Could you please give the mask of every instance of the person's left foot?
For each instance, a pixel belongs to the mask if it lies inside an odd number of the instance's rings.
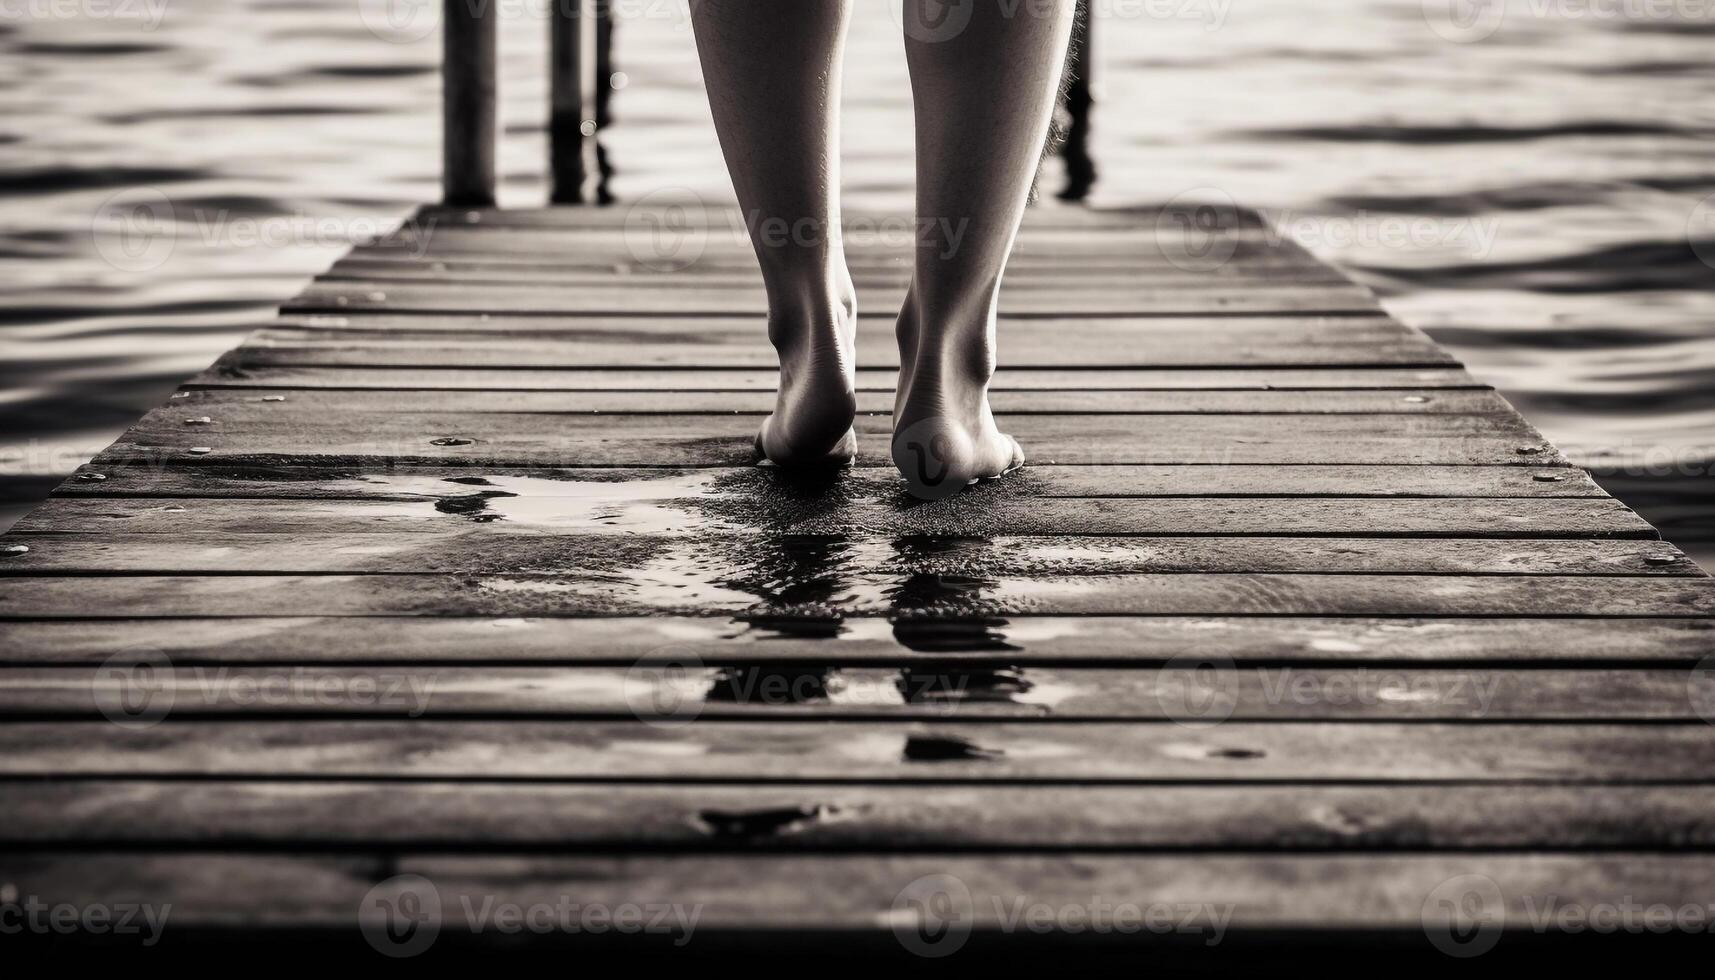
[[[840,286],[797,311],[771,311],[767,330],[779,357],[781,374],[775,411],[763,423],[754,443],[760,456],[777,465],[794,467],[847,465],[854,459],[856,444],[853,422],[856,414],[855,375],[856,302],[849,276],[842,274]]]

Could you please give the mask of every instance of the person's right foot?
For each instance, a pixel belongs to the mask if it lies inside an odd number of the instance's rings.
[[[986,392],[994,370],[992,323],[964,332],[965,341],[946,345],[924,334],[915,301],[909,294],[897,328],[901,366],[895,401],[892,458],[914,495],[930,500],[945,497],[978,480],[1001,476],[1024,465],[1024,453],[1017,441],[997,428]]]

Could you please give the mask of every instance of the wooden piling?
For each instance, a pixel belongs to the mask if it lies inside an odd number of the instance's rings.
[[[443,18],[443,202],[455,206],[488,206],[496,201],[496,159],[498,132],[497,79],[498,35],[498,13],[496,0],[446,0]]]

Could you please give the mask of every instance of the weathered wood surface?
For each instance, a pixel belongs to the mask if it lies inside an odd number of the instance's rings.
[[[986,899],[1231,902],[1236,933],[1391,934],[1426,953],[1425,904],[1462,874],[1497,881],[1517,930],[1527,899],[1714,902],[1715,582],[1589,478],[1427,336],[1381,314],[1370,296],[1247,213],[1229,208],[1034,213],[1003,291],[996,408],[1031,453],[1023,473],[934,504],[908,497],[887,467],[894,302],[905,283],[916,234],[895,216],[850,214],[846,246],[860,294],[860,468],[809,482],[752,465],[750,440],[775,383],[743,220],[726,208],[517,211],[428,208],[399,234],[352,253],[260,330],[132,428],[3,539],[0,586],[0,880],[51,902],[171,901],[180,928],[274,925],[350,933],[363,895],[396,873],[427,875],[444,898],[703,901],[710,936],[814,931],[893,944],[895,897],[921,875],[956,874],[978,900],[977,929],[998,929]]]
[[[1698,675],[1682,670],[1397,669],[1355,670],[1348,666],[1209,669],[1205,666],[1148,670],[1101,668],[834,668],[771,667],[652,669],[586,668],[381,668],[309,667],[163,668],[148,677],[148,694],[166,699],[178,717],[265,714],[397,717],[539,716],[600,719],[673,718],[682,710],[702,719],[894,718],[927,721],[971,718],[1217,721],[1370,718],[1419,721],[1612,720],[1699,722]],[[141,697],[143,685],[124,671],[99,668],[18,668],[0,672],[0,713],[17,717],[93,718],[126,696]],[[366,697],[343,697],[330,692],[360,692]]]
[[[195,466],[84,466],[56,492],[60,497],[237,497],[289,499],[437,500],[493,490],[511,492],[514,483],[525,482],[534,498],[601,496],[600,483],[632,485],[628,499],[690,498],[712,493],[761,494],[791,479],[758,467],[683,469],[664,468],[404,466],[364,469],[285,464],[229,465],[216,461]],[[1004,492],[1013,497],[1174,497],[1253,498],[1260,497],[1512,498],[1606,497],[1584,470],[1565,466],[1507,467],[1404,465],[1110,465],[1081,467],[1035,465],[1017,473]],[[895,497],[898,490],[896,471],[888,466],[849,470],[842,483],[852,497]],[[965,494],[970,499],[999,493],[999,488],[979,486]]]
[[[1181,572],[1292,572],[1489,575],[1613,575],[1701,577],[1701,570],[1677,549],[1655,541],[1560,539],[1424,539],[1404,541],[1389,537],[1146,537],[1041,535],[948,541],[925,548],[916,542],[848,544],[841,536],[807,536],[795,541],[771,540],[819,565],[820,578],[840,589],[901,590],[928,576],[999,579]],[[684,536],[646,532],[617,543],[612,535],[529,527],[501,536],[484,527],[449,530],[367,530],[355,535],[339,529],[337,521],[307,521],[303,532],[287,534],[235,524],[197,532],[172,519],[155,529],[112,531],[110,522],[97,517],[82,534],[63,524],[57,532],[18,536],[31,550],[0,565],[0,577],[25,573],[98,574],[550,574],[564,580],[611,581],[616,569],[630,566],[641,576],[653,555],[684,553]],[[756,537],[731,538],[724,533],[700,537],[698,554],[741,553],[759,545]],[[713,577],[733,577],[728,568],[716,568]],[[167,506],[207,506],[202,500]]]
[[[1661,850],[1715,845],[1715,788],[1706,785],[1394,784],[1383,785],[1219,784],[1057,786],[1052,791],[1061,806],[1042,808],[1039,787],[992,784],[597,784],[485,781],[458,782],[209,780],[172,782],[135,780],[0,782],[1,844],[51,848],[92,841],[147,846],[175,843],[231,848],[266,843],[304,846],[457,847],[479,840],[493,847],[587,848],[598,851],[637,846],[815,852],[898,848],[961,850],[1063,848],[1230,850],[1234,851],[1627,848]]]
[[[840,500],[829,495],[770,494],[771,510],[761,513],[734,508],[736,494],[711,492],[695,496],[682,491],[687,481],[641,481],[628,498],[625,483],[603,492],[540,498],[517,492],[518,483],[446,484],[434,500],[281,500],[162,498],[72,498],[50,501],[17,523],[20,532],[131,533],[181,534],[267,530],[312,535],[399,531],[454,532],[485,523],[484,535],[545,534],[705,536],[728,534],[778,536],[925,535],[986,537],[997,527],[1019,535],[1076,536],[1401,536],[1473,538],[1656,538],[1652,527],[1609,498],[1488,499],[1364,498],[1349,500],[1297,497],[1271,499],[1266,514],[1252,498],[1103,498],[1043,497],[1019,501],[999,494],[979,508],[961,503],[900,506],[897,488],[887,497]],[[1395,542],[1390,550],[1404,556],[1420,545]],[[1646,547],[1631,554],[1674,554],[1672,548]],[[986,543],[960,557],[989,552]],[[1078,542],[1044,542],[1076,548]]]
[[[740,620],[676,616],[582,618],[575,625],[579,643],[566,642],[568,623],[557,618],[377,616],[358,624],[342,617],[268,615],[194,620],[113,618],[0,620],[0,664],[100,666],[116,656],[133,658],[156,650],[181,665],[266,664],[599,664],[628,667],[653,660],[736,666],[813,663],[834,666],[1113,664],[1153,668],[1169,662],[1222,664],[1495,665],[1511,663],[1551,666],[1620,665],[1694,667],[1715,647],[1715,622],[1705,617],[1560,619],[1435,617],[1010,617],[1004,620],[809,616],[797,618],[746,617]],[[361,649],[349,647],[354,629],[364,631]]]
[[[9,873],[21,891],[80,907],[116,900],[170,904],[180,930],[246,924],[350,934],[364,899],[394,902],[418,877],[436,883],[443,909],[484,908],[484,902],[525,907],[562,896],[667,914],[653,937],[551,933],[531,938],[550,945],[654,942],[676,947],[691,909],[699,910],[692,941],[731,943],[715,947],[742,956],[748,947],[732,940],[761,933],[821,955],[847,948],[866,933],[894,945],[891,923],[914,923],[896,910],[903,889],[929,876],[950,876],[971,896],[950,909],[975,932],[971,945],[1029,943],[1031,935],[1003,934],[1003,924],[1019,902],[1054,909],[1086,909],[1095,901],[1163,912],[1166,923],[1140,935],[1083,935],[1085,952],[1120,941],[1140,952],[1179,941],[1206,951],[1217,924],[1228,944],[1262,932],[1277,956],[1282,932],[1308,939],[1346,929],[1416,941],[1403,951],[1420,959],[1437,955],[1425,939],[1425,905],[1446,895],[1443,886],[1478,866],[1503,898],[1492,920],[1508,942],[1527,942],[1544,906],[1590,908],[1617,901],[1669,909],[1709,906],[1715,857],[1644,852],[1449,854],[1111,854],[1076,852],[976,855],[953,853],[822,855],[602,855],[445,853],[323,854],[143,853],[120,863],[111,854],[44,851],[11,856]],[[444,928],[472,929],[463,911],[447,915]],[[245,936],[251,949],[269,933]]]
[[[106,721],[16,721],[0,726],[0,776],[338,776],[355,778],[838,781],[1228,782],[1413,781],[1644,783],[1705,780],[1715,761],[1715,727],[1704,722],[1669,724],[1420,723],[1328,721],[1292,724],[1210,720],[1190,713],[1183,720],[1154,722],[984,721],[845,721],[834,725],[732,720],[675,726],[626,721],[448,720],[181,720],[131,732]]]

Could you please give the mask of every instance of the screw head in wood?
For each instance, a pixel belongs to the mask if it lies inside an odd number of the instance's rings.
[[[0,546],[0,557],[17,557],[29,553],[30,549],[28,546],[20,544],[9,544],[11,545]]]
[[[465,446],[472,445],[474,441],[470,439],[461,437],[439,437],[429,441],[431,445],[447,447]]]
[[[1658,553],[1644,556],[1644,560],[1647,565],[1658,567],[1673,565],[1679,563],[1681,557],[1675,554]]]
[[[78,474],[76,478],[81,481],[88,482],[100,482],[107,479],[106,475],[98,472],[86,471]]]
[[[1533,479],[1537,482],[1551,483],[1556,482],[1563,482],[1567,479],[1565,475],[1560,474],[1542,473],[1533,474]]]
[[[213,450],[212,447],[200,446],[196,446],[185,450],[190,455],[198,456],[210,454]]]
[[[193,426],[209,425],[214,424],[214,420],[208,416],[200,416],[183,419],[183,424]]]

